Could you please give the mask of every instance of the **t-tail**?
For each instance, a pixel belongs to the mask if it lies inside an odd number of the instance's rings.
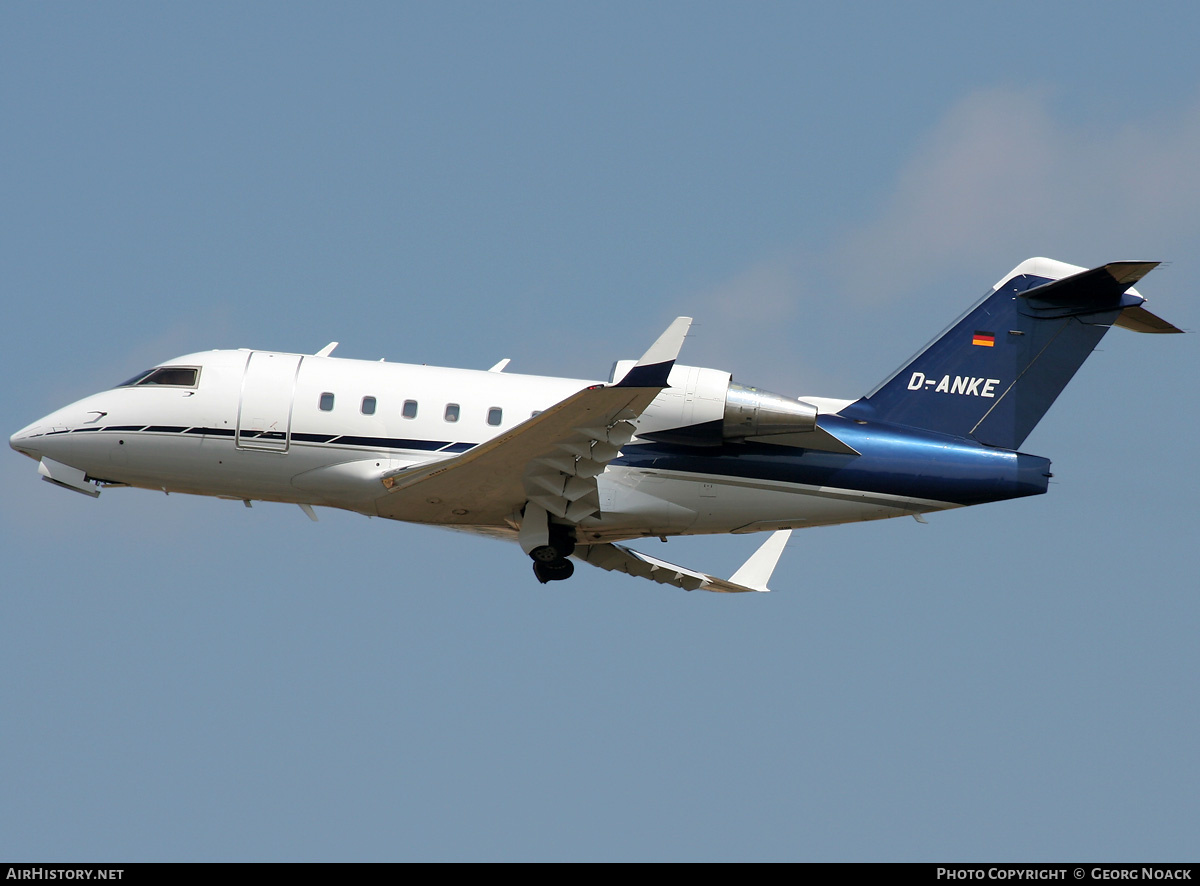
[[[1017,450],[1107,331],[1114,325],[1146,333],[1177,333],[1182,331],[1143,308],[1144,300],[1132,287],[1159,262],[1113,262],[1091,270],[1044,258],[1033,258],[1019,264],[976,306],[868,396],[843,409],[840,414],[851,419],[894,423],[972,439],[991,446]]]

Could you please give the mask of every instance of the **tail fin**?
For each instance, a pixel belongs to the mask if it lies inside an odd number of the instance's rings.
[[[1159,262],[1115,262],[1090,270],[1041,257],[1022,262],[957,323],[866,397],[845,408],[840,414],[851,419],[886,421],[974,439],[984,444],[1017,450],[1112,324],[1146,332],[1181,332],[1141,307],[1144,299],[1130,288]]]

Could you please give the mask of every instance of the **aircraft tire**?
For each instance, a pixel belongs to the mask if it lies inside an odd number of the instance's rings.
[[[551,581],[559,581],[568,579],[573,575],[574,569],[573,563],[565,558],[561,558],[547,563],[535,560],[533,567],[534,574],[540,583],[545,584]]]

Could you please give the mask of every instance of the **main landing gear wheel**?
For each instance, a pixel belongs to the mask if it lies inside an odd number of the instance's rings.
[[[533,572],[541,584],[568,579],[574,573],[574,565],[567,559],[576,548],[573,526],[554,522],[544,508],[535,502],[529,501],[522,512],[519,528],[519,543],[533,561]]]
[[[533,571],[539,582],[543,584],[553,581],[558,581],[570,578],[574,571],[574,565],[567,559],[574,550],[576,545],[568,530],[551,523],[548,544],[539,546],[530,551],[529,555],[533,561]]]
[[[541,584],[545,584],[551,581],[558,581],[568,579],[573,575],[574,569],[573,563],[565,557],[549,561],[534,560],[533,569],[535,576]]]

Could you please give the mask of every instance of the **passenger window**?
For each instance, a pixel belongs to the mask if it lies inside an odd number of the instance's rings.
[[[491,426],[499,426],[502,421],[502,409],[498,407],[493,407],[489,409],[487,417],[487,423]]]
[[[451,403],[446,405],[444,416],[445,421],[450,422],[456,422],[459,420],[460,412],[460,405],[455,403]]]
[[[319,404],[319,410],[328,412],[333,410],[334,406],[334,394],[330,392],[325,392],[320,395]]]
[[[413,400],[405,400],[403,406],[402,411],[402,415],[404,418],[413,419],[417,417],[418,405],[417,401]]]
[[[376,398],[372,396],[367,396],[362,399],[361,408],[361,412],[365,415],[373,415],[376,410]]]

